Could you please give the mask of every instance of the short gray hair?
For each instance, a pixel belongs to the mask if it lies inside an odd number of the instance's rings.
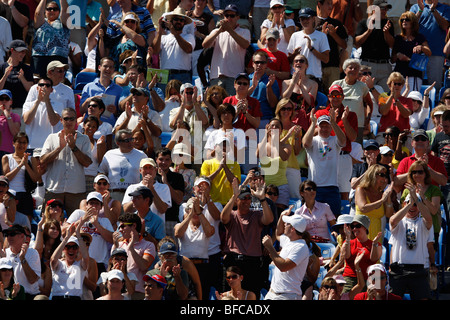
[[[358,68],[361,69],[361,64],[359,59],[356,59],[352,58],[350,59],[346,59],[343,64],[343,70],[345,70],[349,65],[354,64],[358,65]]]
[[[132,131],[128,129],[120,129],[120,131],[119,129],[115,135],[115,142],[117,143],[123,133],[124,134],[132,135]]]

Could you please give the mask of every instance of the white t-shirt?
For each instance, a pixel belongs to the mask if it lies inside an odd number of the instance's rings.
[[[279,31],[280,37],[280,41],[278,44],[277,48],[278,50],[283,52],[288,55],[287,47],[288,49],[288,43],[289,43],[286,39],[284,35],[283,29],[281,25],[276,25],[275,28]],[[269,19],[265,19],[267,20],[264,20],[261,26],[261,30],[264,27],[268,29],[272,28],[272,23]],[[286,19],[285,22],[285,26],[288,27],[295,26],[294,20],[290,19]]]
[[[192,53],[187,53],[181,48],[173,34],[169,33],[168,35],[162,35],[161,40],[161,44],[160,59],[161,69],[191,70],[192,68],[191,59]],[[192,47],[193,51],[195,47],[195,36],[190,33],[183,32],[181,36],[184,40],[190,43]]]
[[[215,129],[217,130],[212,130],[208,135],[208,137],[204,147],[205,150],[214,150],[215,146],[218,142],[222,141],[223,138],[226,137],[226,133],[224,130],[220,129]],[[229,131],[233,134],[234,138],[234,144],[236,145],[237,149],[238,150],[242,150],[245,148],[246,144],[246,139],[245,132],[241,129],[237,128],[233,128],[233,129]],[[228,155],[231,159],[231,150]]]
[[[55,296],[67,295],[74,296],[82,296],[83,292],[83,280],[87,273],[87,267],[85,271],[81,267],[81,261],[76,261],[69,267],[65,261],[59,260],[56,268],[52,272],[52,295]]]
[[[168,205],[168,208],[172,207],[172,200],[169,186],[165,184],[155,181],[154,186],[155,190],[162,201]],[[135,191],[139,186],[143,186],[142,182],[138,182],[140,183],[129,185],[125,193],[122,201],[122,205],[132,201],[132,197],[128,195]],[[150,210],[161,218],[165,223],[165,212],[159,212],[153,202],[150,207]]]
[[[173,130],[170,126],[170,115],[172,110],[180,107],[180,103],[177,101],[166,100],[165,103],[165,107],[159,114],[161,118],[162,127],[162,131],[165,132],[172,132]]]
[[[433,233],[433,227],[427,229],[424,219],[421,217],[414,219],[404,217],[395,228],[391,228],[391,236],[388,242],[392,245],[391,252],[391,261],[401,264],[427,264],[428,252],[427,244],[429,241],[430,233]],[[409,249],[407,243],[407,238],[415,238],[415,246],[413,249]]]
[[[122,153],[119,148],[113,149],[106,152],[101,163],[100,163],[98,171],[107,175],[110,181],[110,185],[111,189],[126,189],[129,185],[141,182],[140,181],[140,177],[139,168],[141,160],[148,157],[145,153],[139,150],[135,149],[127,153]]]
[[[105,240],[97,230],[97,229],[92,223],[88,221],[81,228],[81,232],[88,233],[92,236],[92,241],[89,247],[89,256],[97,261],[97,263],[103,263],[107,264],[110,256],[109,249],[111,244]],[[66,222],[71,224],[81,219],[85,215],[85,211],[77,208],[70,216]],[[110,220],[107,218],[100,218],[99,216],[98,221],[101,226],[111,232],[115,231],[112,226]]]
[[[324,33],[316,30],[310,35],[306,35],[303,30],[302,31],[294,32],[291,37],[288,45],[287,50],[289,53],[293,53],[296,48],[301,47],[302,49],[300,53],[305,56],[308,60],[308,68],[306,74],[315,76],[317,78],[322,79],[322,65],[320,60],[309,50],[308,46],[308,42],[305,36],[308,36],[311,40],[311,46],[317,51],[322,53],[330,50],[330,49],[327,37]]]
[[[222,32],[216,37],[215,41],[211,63],[211,68],[210,79],[215,79],[222,75],[229,77],[235,78],[237,74],[244,72],[245,66],[245,58],[246,50],[239,46],[238,44],[231,36],[228,32]],[[250,30],[238,27],[234,31],[239,35],[250,42],[251,39]]]
[[[340,152],[342,146],[339,146],[338,141],[336,136],[331,136],[327,138],[323,138],[318,135],[313,138],[312,145],[308,148],[306,148],[309,167],[308,168],[308,179],[314,181],[318,187],[331,186],[338,186],[338,164]]]
[[[180,254],[189,258],[197,258],[208,259],[208,253],[209,239],[206,235],[203,229],[203,226],[201,225],[195,230],[193,230],[192,226],[189,224],[182,238],[178,238],[178,242]]]
[[[24,272],[23,267],[20,261],[19,254],[13,254],[10,248],[5,249],[6,257],[10,259],[12,262],[14,273],[14,282],[18,283],[24,287],[26,293],[33,295],[39,294],[40,292],[38,282],[37,280],[34,284],[30,284],[26,277]],[[40,279],[41,275],[41,264],[40,257],[38,251],[33,248],[29,247],[25,255],[25,258],[28,264],[35,273]]]
[[[287,236],[283,235],[280,238],[280,245],[282,249],[279,254],[281,258],[290,260],[297,265],[292,269],[284,272],[282,272],[276,266],[273,271],[273,276],[271,284],[271,289],[276,293],[295,293],[300,296],[302,295],[301,284],[305,275],[309,259],[309,250],[304,240],[302,239],[291,241]]]

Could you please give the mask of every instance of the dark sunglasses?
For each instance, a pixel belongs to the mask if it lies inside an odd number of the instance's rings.
[[[450,96],[443,97],[445,98],[443,99],[447,100],[450,99]]]
[[[334,286],[324,285],[323,288],[328,289],[332,289],[336,290],[336,286]]]
[[[422,136],[417,136],[419,137],[415,137],[414,140],[415,141],[428,141],[428,139],[427,138]]]
[[[420,174],[418,175],[424,174],[425,171],[423,170],[411,170],[411,174],[413,175],[416,174]]]
[[[184,18],[180,18],[174,17],[172,20],[172,21],[177,22],[185,22],[185,19]]]
[[[364,76],[368,75],[372,75],[372,73],[367,71],[360,73]]]
[[[10,101],[11,99],[7,96],[1,96],[0,99],[0,101]]]
[[[76,119],[76,117],[64,117],[63,120],[67,122],[71,121],[75,121]]]
[[[388,174],[384,173],[376,173],[376,175],[384,178],[388,178],[390,176]]]
[[[234,280],[238,278],[240,276],[236,275],[231,275],[233,276],[226,276],[226,279],[229,280]]]
[[[247,86],[250,84],[247,82],[243,82],[239,81],[235,83],[237,83],[237,85]]]
[[[59,207],[62,208],[62,205],[58,203],[53,203],[48,206],[51,208]]]
[[[268,62],[264,61],[253,61],[254,64],[258,65],[262,64],[266,64]]]
[[[225,14],[224,16],[227,18],[235,18],[236,16],[236,14]]]
[[[293,109],[288,107],[284,107],[279,110],[281,111],[292,111]]]
[[[125,22],[126,24],[129,23],[136,24],[136,21],[134,20],[124,20],[124,24]]]
[[[341,94],[337,94],[333,95],[329,95],[329,98],[341,98],[344,96]]]
[[[403,86],[403,83],[394,82],[394,85],[397,86]]]
[[[394,155],[390,152],[386,154],[381,155],[387,157],[391,157]]]
[[[47,87],[51,87],[51,84],[47,83],[38,83],[39,88],[40,87],[45,87],[43,86]]]
[[[88,107],[96,108],[100,106],[97,104],[90,104]]]
[[[144,95],[140,92],[135,92],[131,94],[134,96],[140,96]]]
[[[15,232],[11,232],[6,234],[5,233],[5,237],[13,237],[21,233]]]
[[[316,189],[312,187],[306,187],[305,186],[304,191],[311,191],[309,192],[313,191],[316,191]]]
[[[265,193],[268,195],[271,195],[278,196],[279,194],[275,192],[274,192],[269,191]]]
[[[59,11],[61,10],[57,7],[48,7],[47,6],[46,11],[56,11],[54,12]]]
[[[304,63],[307,61],[304,59],[298,59],[294,60],[294,63]]]
[[[123,142],[128,143],[134,140],[134,138],[127,138],[125,139],[118,139],[118,142]]]
[[[404,22],[409,22],[412,21],[408,18],[403,18],[399,21]]]
[[[67,245],[64,247],[68,250],[73,249],[75,250],[78,249],[78,245]]]
[[[194,91],[185,91],[185,94],[189,95],[193,95]]]
[[[352,229],[358,229],[362,227],[362,225],[360,224],[351,224],[350,227]]]

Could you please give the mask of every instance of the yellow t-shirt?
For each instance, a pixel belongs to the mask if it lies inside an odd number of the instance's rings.
[[[215,178],[211,181],[211,185],[210,192],[211,198],[214,202],[218,202],[224,205],[228,202],[233,195],[233,191],[231,183],[228,180],[223,169],[222,169]],[[215,158],[211,159],[205,160],[201,166],[200,175],[203,176],[209,176],[215,172],[220,166],[220,162]],[[238,178],[240,184],[241,176],[241,172],[239,163],[235,161],[233,164],[226,164],[235,177]]]
[[[300,166],[296,155],[294,151],[292,151],[287,161],[287,168],[291,168],[295,169],[300,170]],[[292,135],[291,135],[288,140],[288,144],[292,146],[294,149],[295,143],[295,137]],[[283,130],[280,139],[281,139],[285,137],[289,131],[290,130]]]

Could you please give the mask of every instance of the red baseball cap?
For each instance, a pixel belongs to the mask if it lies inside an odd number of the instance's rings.
[[[343,94],[343,90],[341,86],[336,84],[334,85],[332,85],[329,89],[329,94],[333,92],[333,91],[337,91],[341,94]]]

